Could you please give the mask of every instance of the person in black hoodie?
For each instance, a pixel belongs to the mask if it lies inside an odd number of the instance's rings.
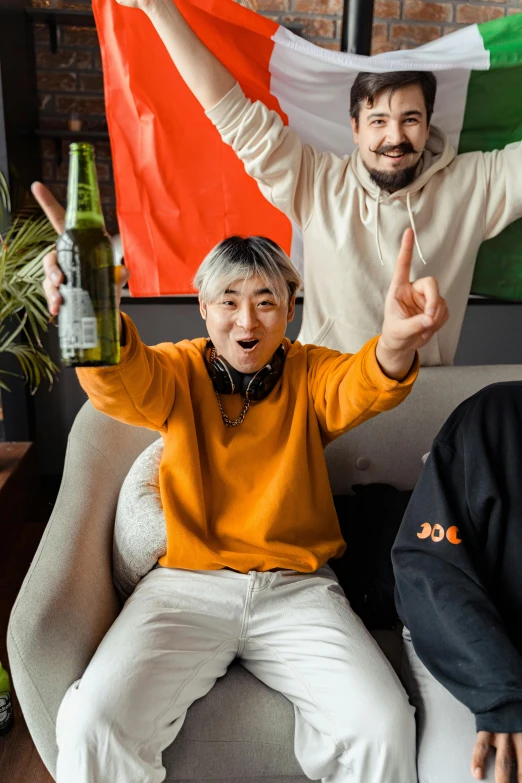
[[[410,501],[392,551],[398,613],[404,625],[405,647],[409,663],[410,694],[418,713],[418,783],[464,783],[469,780],[486,780],[498,783],[522,783],[522,381],[491,385],[464,402],[454,411],[435,440],[421,476]]]

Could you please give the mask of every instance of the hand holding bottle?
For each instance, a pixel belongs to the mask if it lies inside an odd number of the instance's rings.
[[[43,262],[45,277],[43,285],[47,300],[49,313],[54,316],[58,314],[62,300],[59,290],[64,278],[61,270],[58,264],[56,251],[54,249],[44,257]],[[65,211],[46,186],[39,182],[35,182],[32,186],[32,193],[57,233],[61,235],[64,230]],[[116,293],[118,310],[120,305],[122,288],[128,282],[130,275],[129,271],[125,266],[121,265],[115,268],[116,280]]]

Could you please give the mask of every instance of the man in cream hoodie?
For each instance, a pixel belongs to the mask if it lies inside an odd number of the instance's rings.
[[[339,157],[331,153],[321,153],[305,143],[267,106],[247,99],[232,75],[195,35],[171,0],[118,0],[120,4],[141,9],[148,15],[182,76],[227,144],[232,147],[267,199],[299,226],[303,234],[305,304],[299,340],[354,353],[380,328],[385,298],[404,229],[413,227],[417,247],[411,271],[414,279],[428,275],[436,277],[452,315],[447,324],[421,351],[421,362],[426,365],[452,364],[466,307],[476,256],[481,243],[492,237],[522,215],[522,143],[518,143],[498,152],[456,154],[441,131],[429,125],[437,88],[434,75],[426,72],[400,72],[388,74],[361,74],[352,88],[352,127],[358,148],[352,156]]]

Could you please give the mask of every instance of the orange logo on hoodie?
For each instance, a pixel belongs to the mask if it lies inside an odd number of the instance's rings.
[[[459,530],[457,526],[451,526],[445,531],[443,527],[438,523],[432,526],[430,523],[426,522],[421,524],[421,531],[416,534],[419,539],[431,538],[436,543],[442,542],[445,538],[452,544],[456,545],[460,544],[462,540],[459,535]]]

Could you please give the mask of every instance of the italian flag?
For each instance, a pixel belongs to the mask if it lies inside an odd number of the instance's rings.
[[[93,0],[102,53],[106,105],[115,176],[118,218],[126,263],[131,271],[130,291],[135,297],[193,293],[192,278],[201,260],[218,241],[231,234],[257,234],[269,236],[289,252],[297,266],[302,265],[300,230],[266,201],[231,149],[224,143],[181,78],[149,20],[142,12],[118,5],[114,0]],[[349,112],[351,87],[358,71],[429,70],[436,72],[438,91],[433,122],[445,131],[458,152],[495,150],[522,139],[522,14],[466,28],[417,49],[367,57],[327,51],[300,38],[274,22],[229,0],[178,0],[180,10],[200,38],[233,73],[247,95],[277,111],[285,122],[314,147],[344,155],[353,151]],[[483,244],[478,258],[472,291],[479,294],[522,299],[522,221],[517,221],[498,237]]]

